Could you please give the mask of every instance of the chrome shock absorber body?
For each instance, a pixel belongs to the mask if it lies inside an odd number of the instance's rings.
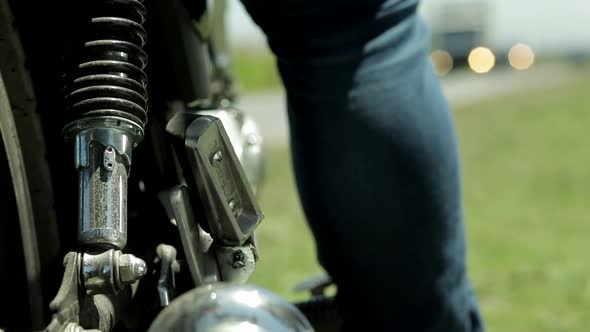
[[[147,61],[147,55],[142,49],[148,36],[142,25],[147,11],[140,0],[90,0],[84,12],[83,40],[79,40],[72,48],[66,59],[68,66],[64,78],[66,124],[62,132],[66,139],[75,143],[75,165],[79,175],[79,227],[78,240],[83,246],[99,249],[124,249],[127,239],[127,180],[130,171],[133,148],[141,142],[147,118],[147,77],[144,71]]]

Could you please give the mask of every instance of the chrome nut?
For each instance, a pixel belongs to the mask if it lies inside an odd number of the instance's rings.
[[[122,285],[132,284],[144,276],[147,272],[147,267],[145,262],[141,259],[134,256],[130,254],[124,254],[119,257],[119,280]]]

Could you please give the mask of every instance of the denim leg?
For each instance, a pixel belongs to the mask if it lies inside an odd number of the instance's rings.
[[[271,1],[243,0],[254,19],[267,34],[270,46],[277,56],[278,66],[287,92],[292,150],[297,183],[303,207],[317,244],[319,260],[338,285],[338,299],[347,327],[364,326],[363,330],[482,332],[483,325],[466,270],[466,253],[458,147],[448,106],[428,58],[429,37],[425,25],[415,13],[415,1],[368,1],[355,11],[345,5],[353,2],[343,0],[343,10],[338,11],[337,0],[327,0],[308,10],[298,8],[293,1]],[[305,26],[297,31],[296,22],[304,22]]]

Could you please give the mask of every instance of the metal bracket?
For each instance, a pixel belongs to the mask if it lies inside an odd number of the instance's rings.
[[[129,286],[119,290],[116,294],[85,294],[80,287],[82,284],[81,275],[82,261],[82,254],[71,252],[65,255],[64,262],[65,270],[59,290],[56,296],[50,303],[50,309],[54,312],[52,320],[44,331],[51,332],[80,331],[84,331],[81,326],[84,326],[102,331],[109,331],[114,327],[117,322],[121,312],[129,305],[129,301],[131,297],[131,290]]]
[[[65,325],[70,322],[75,323],[79,322],[78,316],[80,311],[80,306],[78,286],[80,266],[78,259],[78,254],[74,252],[69,252],[64,259],[64,265],[65,269],[61,284],[57,294],[50,304],[50,309],[55,312],[51,326],[56,326],[55,320],[59,325]],[[54,330],[48,328],[48,331],[56,331]]]
[[[196,286],[220,280],[214,255],[210,249],[213,240],[210,235],[201,228],[196,221],[191,207],[187,188],[184,186],[178,186],[168,191],[160,192],[160,199],[169,215],[170,220],[178,227],[180,237],[184,252],[192,278]]]

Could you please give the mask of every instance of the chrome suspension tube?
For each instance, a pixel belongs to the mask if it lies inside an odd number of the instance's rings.
[[[125,126],[118,120],[101,119],[87,124],[87,128],[81,128],[73,135],[75,140],[75,161],[79,179],[79,204],[78,239],[80,244],[90,247],[98,247],[123,249],[127,241],[127,181],[131,165],[131,155],[133,147],[142,139],[141,131],[130,123]]]
[[[143,26],[147,12],[141,0],[91,0],[84,8],[80,7],[81,39],[75,42],[66,56],[67,61],[64,82],[66,124],[62,132],[66,139],[75,143],[75,162],[79,177],[79,243],[87,247],[97,249],[123,249],[127,240],[127,180],[130,170],[132,149],[143,139],[143,132],[147,119],[147,76],[144,70],[147,63],[147,55],[143,49],[147,38],[147,33]]]

